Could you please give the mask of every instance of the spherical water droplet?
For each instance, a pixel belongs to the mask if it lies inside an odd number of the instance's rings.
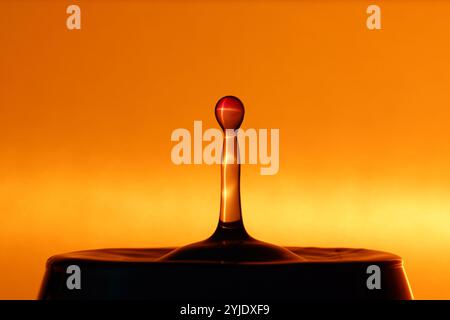
[[[216,118],[219,124],[223,130],[230,129],[237,130],[240,126],[243,120],[245,111],[243,103],[236,97],[232,96],[225,96],[218,101],[215,108],[215,112]]]

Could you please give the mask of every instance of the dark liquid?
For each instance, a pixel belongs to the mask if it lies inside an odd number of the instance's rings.
[[[77,252],[54,256],[47,262],[47,270],[39,296],[42,299],[143,299],[192,301],[196,299],[229,301],[230,297],[234,299],[300,300],[307,299],[411,299],[412,297],[401,258],[392,254],[364,249],[322,248],[285,248],[255,240],[245,230],[241,214],[240,193],[240,167],[236,160],[237,140],[232,131],[224,136],[223,163],[221,169],[221,200],[218,226],[212,236],[205,240],[175,249],[168,248],[140,249],[106,249]],[[242,104],[236,97],[225,97],[216,105],[216,116],[222,129],[237,129],[243,120],[244,110]],[[366,283],[368,266],[377,265],[381,271],[381,290],[369,290]],[[71,290],[67,288],[67,267],[77,265],[81,271],[81,290]]]
[[[138,249],[107,249],[75,252],[56,256],[49,259],[46,273],[39,297],[45,299],[146,299],[172,301],[222,301],[252,300],[257,301],[331,299],[411,299],[412,295],[403,268],[401,258],[392,254],[372,250],[336,248],[289,248],[288,252],[304,257],[306,261],[275,262],[213,263],[210,256],[206,256],[206,261],[199,261],[208,250],[202,249],[189,251],[189,256],[199,254],[194,261],[162,261],[161,257],[170,255],[178,251],[170,248]],[[66,270],[69,265],[78,265],[82,271],[81,290],[68,290],[66,286],[67,275]],[[381,290],[369,290],[366,285],[368,265],[378,265],[382,271]],[[220,259],[229,253],[213,245],[210,253]],[[257,258],[267,255],[266,245],[260,255],[256,254]],[[240,253],[245,255],[244,259],[248,259],[245,249],[237,249]],[[255,248],[251,248],[248,254],[253,254]]]

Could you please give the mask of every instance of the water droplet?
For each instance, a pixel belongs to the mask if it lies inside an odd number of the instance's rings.
[[[245,111],[243,103],[236,97],[232,96],[225,96],[218,101],[215,108],[215,112],[216,118],[219,124],[223,130],[229,129],[238,130],[244,118]]]

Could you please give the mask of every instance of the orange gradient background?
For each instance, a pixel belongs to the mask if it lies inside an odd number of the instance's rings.
[[[280,128],[280,172],[274,176],[260,176],[259,166],[245,165],[242,170],[242,197],[244,218],[248,231],[258,239],[291,246],[360,247],[389,251],[402,256],[416,299],[450,299],[450,26],[450,1],[376,1],[382,8],[382,31],[369,31],[366,27],[366,7],[373,2],[357,1],[19,1],[0,1],[0,245],[0,299],[36,299],[47,258],[53,254],[91,248],[177,246],[208,237],[218,223],[220,172],[218,166],[172,164],[170,134],[175,128],[193,128],[193,120],[202,120],[204,128],[217,127],[213,110],[216,101],[225,94],[238,95],[247,107],[243,128]],[[66,27],[66,6],[76,3],[82,9],[82,30],[69,31]]]

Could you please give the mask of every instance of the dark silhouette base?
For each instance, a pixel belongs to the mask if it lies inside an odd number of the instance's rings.
[[[265,262],[257,261],[238,262],[185,260],[178,254],[174,254],[175,259],[169,259],[173,248],[150,249],[107,249],[76,252],[53,256],[48,260],[46,272],[39,295],[39,299],[140,299],[193,301],[198,300],[261,300],[356,299],[412,299],[412,295],[403,266],[402,259],[394,254],[364,249],[330,248],[296,248],[286,248],[301,259],[295,260]],[[66,268],[71,265],[77,265],[81,271],[81,289],[68,290],[67,281],[69,275]],[[368,289],[367,280],[372,274],[367,272],[369,265],[375,265],[380,268],[381,289]]]

